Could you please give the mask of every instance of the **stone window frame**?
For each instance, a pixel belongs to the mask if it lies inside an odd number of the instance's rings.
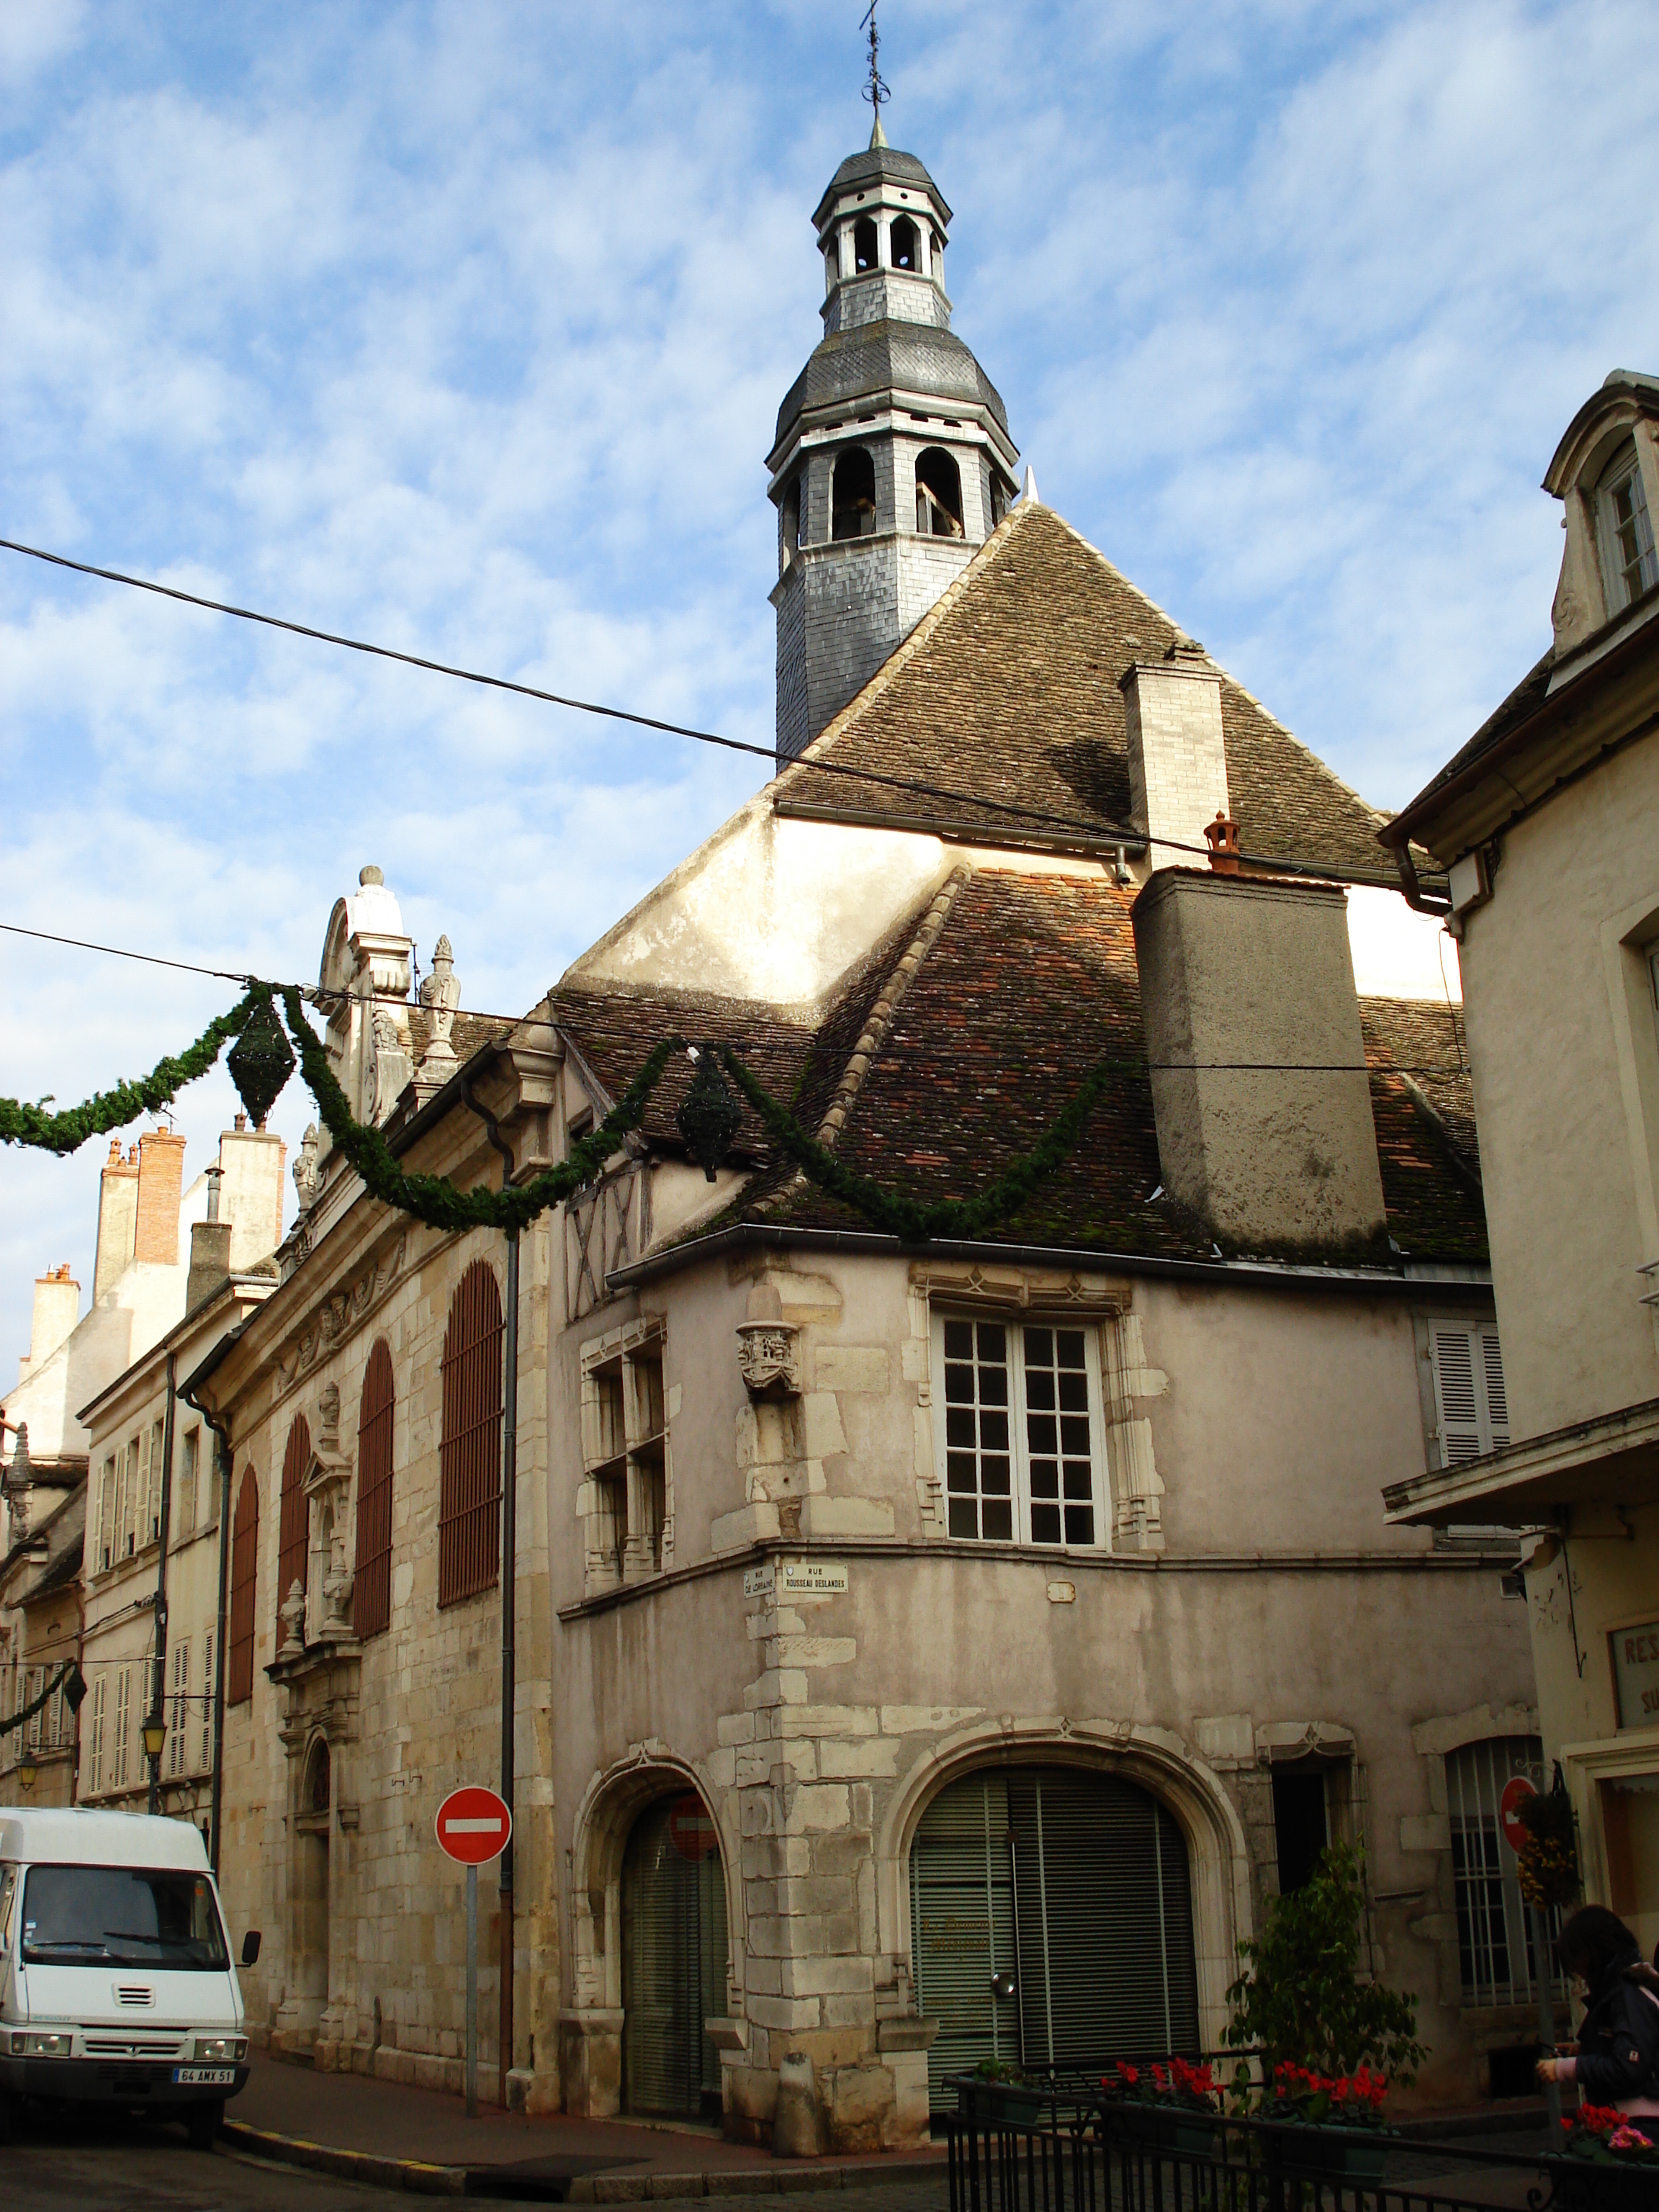
[[[575,1508],[584,1534],[584,1593],[587,1595],[654,1578],[672,1565],[674,1548],[674,1506],[665,1316],[653,1314],[606,1332],[580,1346],[580,1431],[583,1472]]]
[[[1017,1316],[959,1309],[947,1297],[932,1302],[933,1351],[942,1390],[945,1385],[947,1334],[951,1324],[1000,1328],[1006,1334],[1012,1534],[994,1536],[952,1533],[950,1524],[951,1497],[948,1468],[950,1406],[941,1401],[942,1419],[934,1420],[935,1454],[944,1492],[946,1540],[953,1543],[1012,1542],[1048,1553],[1092,1553],[1111,1549],[1111,1517],[1107,1461],[1103,1348],[1098,1324],[1091,1316],[1054,1314],[1040,1304]],[[1033,1499],[1029,1424],[1033,1411],[1027,1395],[1025,1330],[1031,1328],[1082,1336],[1088,1392],[1087,1408],[1092,1540],[1068,1539],[1063,1533],[1055,1540],[1041,1540],[1031,1534],[1034,1507],[1050,1501]],[[1058,1501],[1063,1516],[1066,1500]]]
[[[1659,583],[1659,552],[1656,549],[1653,520],[1649,508],[1639,457],[1633,435],[1627,435],[1613,450],[1596,477],[1593,495],[1596,544],[1601,567],[1603,587],[1609,617],[1622,612]],[[1613,502],[1619,491],[1627,484],[1634,488],[1630,514],[1622,524]],[[1628,526],[1636,550],[1632,557],[1626,558],[1620,541],[1622,528]],[[1637,572],[1636,586],[1632,588],[1629,571],[1633,565]]]
[[[1168,1375],[1147,1364],[1140,1315],[1134,1310],[1135,1285],[1127,1278],[993,1263],[927,1260],[912,1263],[909,1288],[909,1341],[904,1348],[903,1371],[917,1386],[915,1481],[922,1535],[939,1541],[950,1540],[944,1472],[943,1375],[935,1379],[932,1310],[1059,1324],[1080,1317],[1097,1333],[1101,1382],[1100,1416],[1105,1429],[1100,1498],[1103,1509],[1102,1530],[1091,1552],[1159,1553],[1165,1548],[1160,1507],[1165,1487],[1157,1468],[1152,1429],[1144,1402],[1167,1392]],[[1066,1547],[1021,1545],[1036,1556],[1051,1557]]]

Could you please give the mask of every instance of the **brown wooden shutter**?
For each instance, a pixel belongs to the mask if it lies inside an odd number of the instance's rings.
[[[245,1468],[233,1521],[227,1704],[234,1705],[251,1699],[252,1687],[258,1508],[258,1483],[252,1468]]]
[[[389,1626],[391,1599],[392,1519],[393,1456],[394,1377],[389,1346],[380,1339],[370,1354],[360,1402],[355,1582],[353,1601],[355,1632],[361,1638],[384,1632]]]
[[[308,1425],[303,1416],[296,1416],[289,1432],[281,1476],[279,1520],[279,1549],[275,1604],[276,1615],[276,1648],[280,1650],[287,1634],[281,1611],[295,1581],[304,1591],[307,1583],[307,1512],[303,1481],[311,1455]]]
[[[442,1424],[441,1453],[439,1606],[452,1604],[495,1584],[499,1569],[500,1534],[502,1316],[499,1289],[493,1268],[480,1260],[468,1268],[452,1300],[442,1358]]]

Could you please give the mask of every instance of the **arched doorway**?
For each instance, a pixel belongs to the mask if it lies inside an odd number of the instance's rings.
[[[991,2058],[1035,2067],[1087,2065],[1121,2055],[1196,2051],[1200,2045],[1190,1871],[1185,1838],[1172,1814],[1149,1792],[1121,1777],[1070,1767],[1011,1765],[974,1772],[942,1790],[922,1816],[910,1853],[912,1942],[919,2010],[941,2025],[930,2052],[930,2084],[936,2103],[951,2103],[941,2085],[951,2075]]]
[[[726,2012],[727,1927],[723,1869],[714,1820],[696,1791],[687,1791],[651,1804],[635,1821],[624,1853],[622,1880],[623,2035],[623,2093],[625,2108],[635,2112],[720,2117],[721,2094],[719,2054],[705,2031],[705,2021]]]
[[[303,1773],[301,1802],[295,1822],[296,1865],[295,1939],[295,1979],[306,2027],[313,2029],[329,2000],[330,1880],[329,1850],[331,1805],[331,1761],[328,1742],[319,1737],[313,1744]]]

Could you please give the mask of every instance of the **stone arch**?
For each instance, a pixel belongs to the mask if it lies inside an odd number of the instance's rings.
[[[901,216],[892,222],[890,238],[891,265],[897,270],[920,274],[921,264],[921,234],[915,222],[907,216]]]
[[[1110,1729],[1083,1724],[1012,1723],[991,1717],[953,1732],[918,1755],[888,1802],[876,1839],[877,1909],[881,1950],[899,1960],[913,1960],[908,1870],[911,1844],[928,1805],[944,1787],[976,1770],[996,1765],[1060,1765],[1117,1774],[1146,1790],[1167,1808],[1181,1830],[1188,1853],[1200,2038],[1206,2048],[1218,2048],[1227,2015],[1225,1991],[1237,1975],[1237,1942],[1253,1933],[1249,1854],[1242,1819],[1213,1771],[1171,1731],[1140,1725]]]
[[[836,458],[832,482],[832,539],[844,540],[873,533],[876,526],[877,509],[874,458],[868,449],[860,445],[844,447]]]
[[[915,462],[916,524],[918,532],[960,538],[964,535],[963,489],[960,472],[956,459],[943,447],[933,447],[921,451]]]
[[[860,274],[873,271],[878,264],[878,240],[877,224],[869,216],[857,218],[853,227],[854,271]]]

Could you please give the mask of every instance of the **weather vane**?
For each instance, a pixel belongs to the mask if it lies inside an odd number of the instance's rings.
[[[890,89],[879,73],[878,64],[879,35],[876,17],[878,0],[871,0],[871,4],[860,28],[867,27],[869,47],[869,82],[863,96],[872,103],[878,123],[880,105],[890,98]]]

